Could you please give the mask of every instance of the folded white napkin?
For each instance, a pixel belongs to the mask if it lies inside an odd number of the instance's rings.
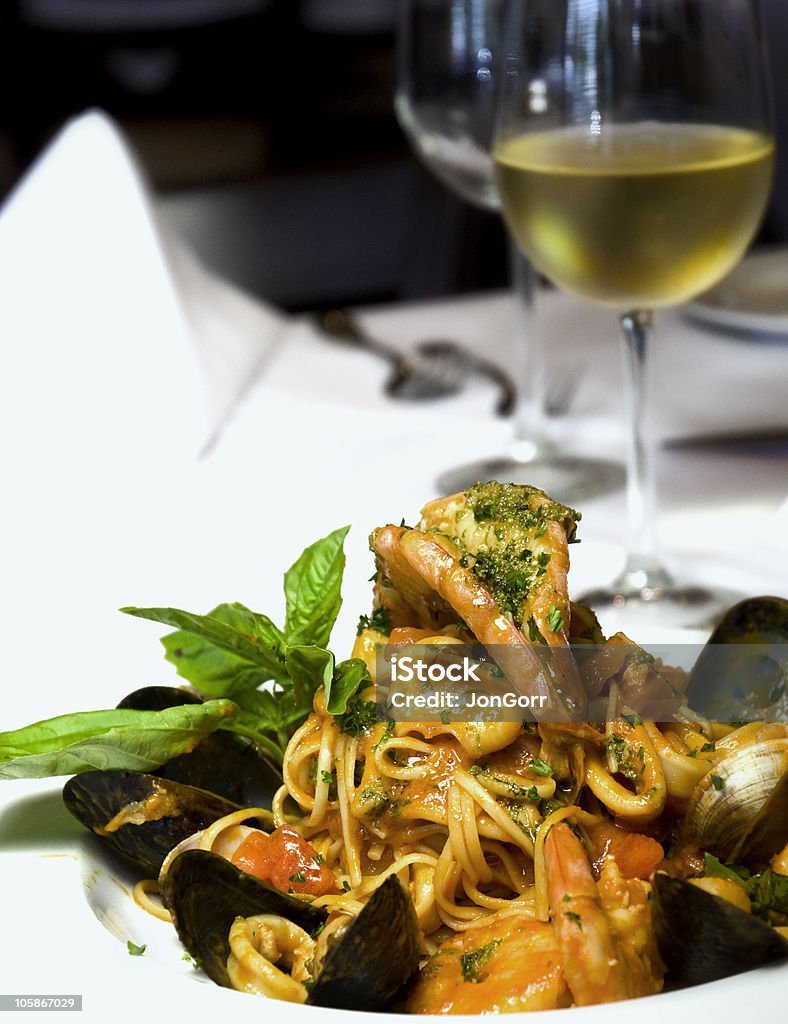
[[[287,318],[206,273],[177,241],[164,235],[155,219],[147,186],[122,135],[106,115],[94,110],[67,123],[6,202],[0,217],[0,278],[3,282],[0,324],[3,363],[4,417],[17,426],[35,405],[35,425],[51,438],[54,425],[72,435],[78,425],[84,439],[97,429],[138,450],[148,445],[191,458],[221,430],[243,386],[259,367]]]
[[[162,238],[136,161],[110,119],[91,112],[65,126],[9,198],[0,214],[0,485],[3,495],[0,540],[0,612],[9,642],[5,670],[14,695],[2,728],[74,709],[114,705],[122,694],[148,680],[169,678],[155,638],[161,632],[118,614],[117,607],[130,603],[179,603],[207,611],[219,587],[207,579],[202,552],[210,549],[221,564],[224,533],[240,537],[230,494],[212,486],[199,452],[218,435],[245,384],[273,350],[286,318],[209,276],[175,241]],[[231,599],[241,591],[231,573],[223,593]]]

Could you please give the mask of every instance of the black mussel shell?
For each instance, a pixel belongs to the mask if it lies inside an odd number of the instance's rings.
[[[251,743],[242,737],[221,731],[206,736],[191,752],[172,759],[156,770],[152,774],[216,793],[242,806],[271,807],[274,794],[282,783],[281,773],[261,758]],[[116,706],[138,710],[160,710],[184,704],[201,703],[200,698],[180,688],[163,686],[149,686],[138,689],[127,696]]]
[[[165,857],[175,845],[227,814],[239,809],[238,805],[214,793],[147,774],[121,770],[96,770],[75,776],[64,785],[63,798],[67,809],[86,827],[148,875],[157,876]],[[150,819],[140,824],[124,824],[112,831],[105,831],[106,827],[118,813],[131,805],[138,805]]]
[[[730,903],[680,879],[657,873],[653,883],[652,912],[656,939],[660,954],[667,968],[666,987],[681,988],[714,981],[788,958],[788,941],[766,923],[734,906]]]
[[[784,698],[788,684],[788,600],[772,596],[761,596],[743,600],[730,608],[717,625],[698,658],[685,688],[690,706],[708,717],[721,721],[769,718],[769,710]]]
[[[373,894],[369,901],[344,934],[328,950],[321,969],[307,1000],[308,1004],[343,1009],[377,1011],[391,1009],[394,999],[418,969],[419,960],[417,919],[410,895],[395,877],[390,876]]]
[[[124,697],[116,706],[120,709],[145,710],[162,710],[172,707],[190,704],[197,704],[202,702],[200,698],[186,690],[176,687],[156,685],[138,688]]]
[[[163,883],[163,899],[173,917],[174,924],[182,944],[216,984],[231,988],[226,966],[230,951],[228,937],[231,926],[236,917],[249,917],[261,914],[273,914],[285,917],[310,933],[319,928],[327,917],[326,911],[311,906],[308,902],[285,894],[253,876],[237,868],[225,859],[207,851],[194,850],[181,853],[172,861]]]

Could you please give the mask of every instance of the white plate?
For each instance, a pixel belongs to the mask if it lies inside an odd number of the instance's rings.
[[[1,888],[4,927],[0,930],[0,960],[3,964],[3,993],[83,994],[84,1019],[129,1021],[140,1013],[154,1013],[157,1020],[165,1008],[175,1008],[181,1019],[198,1021],[220,1019],[222,1015],[265,1013],[266,1019],[294,1024],[338,1024],[351,1020],[345,1012],[274,1002],[258,1007],[249,996],[216,987],[186,962],[171,927],[148,916],[136,907],[129,894],[135,875],[109,859],[61,807],[59,780],[31,783],[3,783],[0,787],[0,852],[4,852]],[[750,1018],[755,1007],[760,1024],[783,1021],[788,967],[764,969],[684,991],[613,1004],[571,1010],[571,1019],[579,1024],[628,1024],[636,1014],[639,1024],[664,1024],[664,1020],[714,1020],[716,1024],[738,1024]],[[414,1024],[414,1016],[353,1013],[351,1024]],[[551,1024],[564,1019],[561,1010],[517,1016],[525,1024]],[[147,946],[144,956],[130,957],[125,946],[128,939]]]
[[[0,875],[0,903],[3,915],[0,943],[4,993],[84,994],[84,1015],[102,1022],[118,1012],[119,1000],[129,1016],[173,1006],[186,1019],[205,1020],[235,1010],[252,1014],[262,1011],[247,996],[216,987],[186,961],[172,928],[141,911],[130,897],[136,874],[109,856],[66,812],[59,795],[64,780],[0,783],[0,853],[4,853]],[[717,1024],[741,1024],[757,1005],[758,1021],[767,1024],[784,1020],[784,1000],[788,982],[788,964],[778,968],[764,969],[696,988],[623,1003],[572,1010],[572,1020],[587,1024],[628,1024],[635,1012],[640,1024],[663,1024],[664,1020],[714,1019]],[[342,1024],[343,1012],[271,1002],[264,1007],[266,1017],[294,1024]],[[412,1017],[371,1014],[353,1015],[353,1020],[376,1024],[414,1021]],[[666,631],[650,639],[665,642],[697,641],[701,637],[684,631]],[[522,1015],[523,1024],[549,1024],[561,1019],[554,1011]],[[127,940],[147,947],[144,956],[134,958],[127,953]]]
[[[753,251],[718,284],[685,307],[685,312],[693,319],[720,327],[748,332],[788,336],[788,246],[776,246]]]

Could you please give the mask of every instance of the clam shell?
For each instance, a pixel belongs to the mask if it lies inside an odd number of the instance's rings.
[[[764,863],[788,842],[788,738],[777,738],[749,744],[723,757],[708,774],[701,779],[693,792],[685,821],[685,835],[726,862]]]

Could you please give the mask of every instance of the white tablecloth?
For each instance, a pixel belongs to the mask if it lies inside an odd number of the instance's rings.
[[[120,605],[173,605],[204,612],[220,601],[238,600],[277,619],[282,613],[281,575],[307,544],[342,523],[351,523],[343,607],[332,642],[339,656],[348,654],[358,614],[369,609],[372,562],[365,537],[378,523],[412,521],[435,490],[436,475],[449,466],[505,448],[512,425],[491,415],[492,393],[483,385],[450,402],[424,406],[395,403],[381,396],[386,367],[372,356],[344,349],[319,337],[307,319],[288,319],[206,275],[158,234],[142,187],[110,128],[96,117],[79,123],[0,215],[0,272],[6,292],[0,305],[2,504],[0,613],[3,624],[3,730],[67,711],[113,706],[122,694],[147,683],[175,681],[157,640],[162,628],[118,614]],[[0,792],[0,850],[4,855],[0,952],[5,992],[88,992],[98,1021],[122,1006],[151,1006],[151,992],[180,1001],[180,983],[105,939],[84,900],[73,851],[80,832],[63,814],[57,781],[4,783]],[[695,578],[748,591],[788,593],[788,456],[662,452],[659,457],[661,533],[672,565]],[[788,341],[726,338],[691,326],[675,312],[662,316],[654,355],[658,421],[663,434],[786,423]],[[541,299],[542,331],[554,362],[583,361],[587,375],[570,415],[558,424],[557,435],[580,451],[623,456],[619,344],[611,315],[554,293]],[[365,324],[383,339],[403,348],[429,335],[455,338],[512,366],[511,297],[502,293],[359,312]],[[623,555],[623,491],[586,503],[570,582],[575,592],[613,576]],[[715,1019],[731,1020],[735,999],[715,1003]],[[60,925],[51,929],[50,906],[57,906]],[[210,988],[205,1001],[229,997]]]

